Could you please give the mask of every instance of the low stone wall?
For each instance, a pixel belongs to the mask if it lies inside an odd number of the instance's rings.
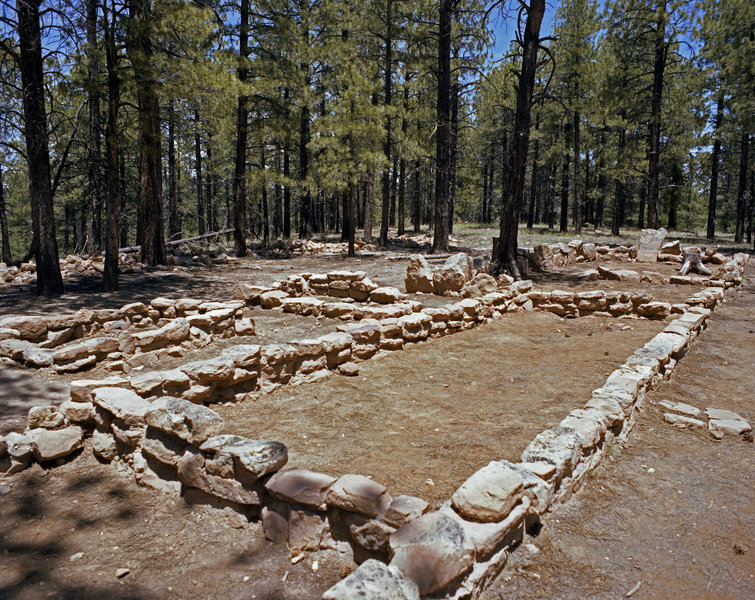
[[[255,335],[254,321],[243,317],[244,303],[239,301],[223,302],[208,302],[187,298],[178,299],[156,298],[148,305],[140,302],[130,303],[118,309],[80,310],[72,314],[53,316],[36,315],[26,316],[7,316],[0,319],[0,356],[28,367],[52,367],[58,372],[74,372],[89,368],[100,362],[106,361],[108,370],[127,372],[133,367],[155,364],[165,355],[180,356],[184,350],[202,347],[210,343],[214,337],[228,337],[238,335]]]
[[[510,549],[553,503],[569,497],[614,441],[624,439],[634,425],[635,408],[643,402],[645,392],[669,376],[724,294],[724,288],[708,288],[689,297],[680,316],[617,368],[582,407],[573,411],[555,428],[541,432],[526,448],[519,463],[495,460],[470,477],[440,509],[429,513],[426,501],[410,496],[393,497],[382,485],[356,473],[335,477],[298,469],[281,470],[287,463],[287,448],[279,443],[218,434],[224,427],[219,415],[201,403],[241,398],[289,383],[316,378],[353,361],[367,360],[382,350],[397,350],[408,344],[470,328],[509,312],[568,306],[568,316],[599,313],[616,304],[631,304],[633,313],[656,313],[659,308],[649,297],[598,292],[538,292],[530,282],[521,282],[477,299],[468,298],[441,308],[414,310],[400,316],[346,323],[338,331],[318,338],[264,346],[238,345],[223,351],[219,356],[165,371],[71,383],[71,399],[59,407],[40,407],[30,410],[27,432],[0,437],[0,468],[14,473],[35,460],[42,462],[62,459],[80,449],[86,436],[91,435],[94,454],[127,468],[141,484],[184,496],[188,500],[233,507],[251,518],[261,518],[267,538],[288,544],[294,552],[349,545],[361,567],[322,596],[326,599],[381,598],[391,589],[391,598],[474,598],[503,567]],[[659,312],[666,316],[673,310],[668,304]]]

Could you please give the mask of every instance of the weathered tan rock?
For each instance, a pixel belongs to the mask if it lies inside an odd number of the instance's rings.
[[[662,400],[658,404],[664,408],[689,417],[698,417],[702,411],[696,407],[680,402],[673,402]]]
[[[580,453],[581,439],[575,431],[559,428],[544,430],[529,444],[522,454],[521,462],[525,463],[534,462],[546,462],[556,466],[556,473],[555,477],[559,479],[570,474],[579,461]]]
[[[261,484],[242,482],[232,478],[218,475],[208,471],[214,468],[209,465],[205,457],[191,446],[188,446],[185,454],[178,459],[177,467],[178,477],[184,485],[198,489],[208,494],[237,504],[259,506],[262,502],[264,495],[264,489]]]
[[[361,475],[348,474],[341,477],[331,485],[326,497],[327,505],[346,511],[360,513],[372,517],[382,516],[391,504],[392,500],[385,487]]]
[[[79,361],[84,360],[91,356],[102,357],[110,353],[118,351],[120,343],[118,339],[113,337],[94,337],[71,343],[59,347],[53,352],[52,357],[54,362],[62,365]]]
[[[89,402],[74,402],[69,400],[62,403],[58,408],[58,409],[68,421],[75,423],[86,424],[93,423],[95,418],[94,405]]]
[[[28,427],[32,429],[36,428],[55,429],[62,427],[65,423],[65,416],[53,406],[36,406],[31,408],[28,413],[27,420]]]
[[[390,545],[393,555],[390,565],[397,568],[417,584],[420,595],[426,595],[442,590],[468,572],[474,563],[474,546],[462,527],[452,518],[441,512],[433,512],[422,516],[398,529],[390,538]]]
[[[419,600],[420,596],[416,584],[412,581],[398,569],[374,559],[369,559],[363,563],[353,572],[324,593],[321,600]]]
[[[279,442],[253,440],[234,435],[217,435],[206,440],[200,447],[203,453],[232,458],[236,477],[248,483],[252,483],[263,476],[280,470],[286,463],[288,459],[287,449],[285,445]]]
[[[398,528],[427,513],[429,509],[429,504],[420,498],[406,495],[399,495],[393,499],[381,520],[394,528]]]
[[[193,380],[203,384],[211,384],[230,380],[234,374],[235,365],[233,360],[223,356],[210,359],[188,363],[178,368],[188,376]]]
[[[5,327],[0,327],[0,341],[12,339],[16,339],[20,337],[20,333],[17,330]]]
[[[219,415],[207,407],[201,406],[180,398],[164,396],[152,402],[144,417],[146,423],[151,427],[179,438],[194,445],[199,445],[211,437],[220,433],[223,426],[223,421]]]
[[[371,301],[381,304],[394,304],[406,298],[405,294],[401,293],[396,287],[378,287],[370,292],[370,297]]]
[[[692,427],[701,428],[705,428],[705,423],[697,419],[688,416],[671,413],[664,413],[664,421],[682,429]]]
[[[522,496],[523,482],[519,475],[499,462],[493,461],[478,471],[465,481],[454,493],[451,499],[451,503],[454,509],[463,517],[470,520],[482,522],[501,521]]]
[[[289,297],[289,294],[280,290],[268,290],[270,291],[263,292],[259,295],[260,305],[264,308],[271,309],[280,306],[283,299]]]
[[[184,455],[188,444],[183,440],[156,429],[148,426],[145,431],[141,444],[142,453],[151,457],[161,463],[177,468],[179,459]]]
[[[654,301],[639,305],[636,310],[639,315],[654,318],[665,318],[671,314],[671,305],[670,303]]]
[[[328,282],[337,281],[344,281],[351,282],[361,280],[367,275],[364,271],[357,271],[335,270],[327,273]]]
[[[124,378],[116,376],[112,376],[101,380],[75,380],[70,383],[70,396],[72,401],[77,402],[92,402],[91,394],[92,390],[101,387],[124,387],[128,385],[129,381]]]
[[[637,254],[637,260],[641,262],[656,262],[658,253],[665,238],[668,233],[664,228],[659,229],[642,229],[639,250]]]
[[[149,401],[141,397],[132,390],[113,387],[103,387],[92,390],[91,394],[93,403],[122,421],[129,426],[138,426],[143,424],[145,414],[149,409],[150,405]]]
[[[411,256],[406,270],[405,281],[406,290],[409,294],[418,292],[425,293],[433,293],[434,289],[432,270],[423,256],[419,255]]]
[[[466,281],[472,279],[473,273],[473,261],[467,254],[459,253],[448,258],[443,266],[437,269],[433,274],[434,293],[438,295],[446,295],[450,293],[456,293],[461,291]]]
[[[45,317],[38,315],[19,315],[17,316],[8,316],[0,318],[0,328],[14,330],[18,332],[20,339],[31,341],[41,341],[47,334],[47,326]]]
[[[589,269],[577,274],[577,279],[585,281],[590,281],[597,280],[601,278],[600,272],[596,269]]]
[[[30,430],[25,434],[31,445],[32,451],[36,460],[41,461],[53,460],[67,456],[82,446],[83,434],[83,430],[77,426],[70,426],[62,429],[52,430],[40,428]]]
[[[302,469],[292,469],[277,472],[265,483],[265,487],[272,496],[286,502],[299,504],[321,510],[325,510],[327,491],[336,479],[324,474]]]
[[[705,409],[705,415],[709,418],[708,427],[712,433],[730,433],[736,435],[746,432],[752,431],[752,427],[746,419],[737,413],[732,411],[709,407]]]

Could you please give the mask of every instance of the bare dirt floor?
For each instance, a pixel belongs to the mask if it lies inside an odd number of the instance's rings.
[[[278,440],[288,445],[290,465],[338,475],[356,473],[371,476],[395,494],[415,494],[438,506],[471,474],[495,458],[518,461],[523,449],[539,431],[558,424],[570,410],[582,406],[611,371],[664,327],[660,321],[600,318],[563,319],[549,313],[516,313],[471,330],[417,344],[361,363],[358,377],[346,377],[335,374],[313,384],[284,387],[251,401],[214,407],[224,419],[227,432],[258,439]]]
[[[678,430],[663,422],[660,400],[681,401],[703,409],[710,406],[736,411],[753,423],[755,416],[755,272],[751,264],[745,289],[729,292],[727,302],[718,309],[670,379],[647,396],[644,409],[626,445],[604,460],[577,494],[545,517],[541,535],[526,540],[512,555],[505,570],[483,596],[483,600],[557,598],[562,599],[623,598],[633,590],[632,599],[707,598],[747,599],[755,597],[755,451],[752,440],[730,435],[718,442],[703,430]]]
[[[526,443],[540,430],[556,424],[605,380],[606,375],[665,325],[660,321],[589,318],[566,320],[544,313],[512,314],[480,328],[413,346],[362,363],[356,379],[334,374],[316,383],[290,387],[239,405],[212,406],[223,414],[229,431],[286,442],[291,464],[339,475],[351,471],[371,475],[395,494],[412,492],[438,504],[476,469],[495,458],[517,459]],[[541,550],[535,555],[520,547],[485,599],[510,598],[621,597],[639,581],[644,582],[633,598],[707,597],[753,597],[753,444],[732,437],[716,443],[703,432],[679,431],[665,425],[652,401],[667,399],[736,410],[753,422],[755,295],[752,287],[732,295],[671,378],[652,394],[626,449],[617,449],[568,505],[547,516],[543,533],[530,541]],[[352,568],[349,556],[332,551],[314,553],[293,564],[287,548],[265,541],[261,526],[230,511],[190,505],[136,485],[127,475],[96,461],[86,446],[80,456],[59,466],[36,467],[0,479],[0,599],[220,599],[301,600],[317,598]],[[347,263],[342,256],[308,256],[291,260],[244,260],[232,265],[125,276],[119,293],[97,294],[95,281],[80,282],[65,296],[48,305],[30,295],[27,287],[0,287],[0,314],[69,312],[82,307],[109,308],[158,296],[227,299],[237,281],[266,284],[292,273],[326,271],[337,268],[364,269],[376,283],[402,288],[406,254],[378,253]],[[44,371],[0,368],[0,432],[18,428],[29,406],[63,400],[69,380]],[[337,324],[255,309],[258,338],[224,340],[186,355],[180,362],[211,356],[230,343],[283,341],[332,331]],[[576,281],[576,269],[535,277],[537,286],[565,289],[622,289],[648,292],[660,299],[685,298],[698,289],[692,286],[658,286]],[[425,295],[426,306],[449,301]],[[73,378],[106,376],[95,369]]]

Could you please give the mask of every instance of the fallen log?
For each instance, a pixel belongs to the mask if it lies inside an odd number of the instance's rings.
[[[230,228],[214,232],[211,232],[197,236],[165,242],[167,247],[173,247],[183,243],[187,243],[199,241],[210,238],[214,238],[231,233],[235,230]],[[141,251],[141,245],[136,246],[132,246],[121,248],[119,248],[119,253],[132,253]]]

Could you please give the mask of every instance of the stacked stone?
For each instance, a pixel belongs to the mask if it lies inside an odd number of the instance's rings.
[[[104,256],[96,255],[86,258],[74,255],[69,255],[59,260],[61,276],[64,281],[78,277],[87,276],[96,276],[104,272]],[[8,266],[5,262],[0,262],[0,283],[15,284],[28,284],[36,280],[36,263],[32,261],[16,266]],[[142,272],[144,266],[136,261],[132,255],[120,254],[119,259],[121,273],[128,273]]]
[[[128,372],[131,367],[158,362],[165,353],[160,351],[166,348],[188,348],[205,346],[216,336],[254,335],[254,321],[243,317],[244,302],[234,301],[225,303],[207,302],[186,298],[175,300],[157,298],[149,305],[139,302],[130,303],[118,309],[81,310],[69,315],[49,316],[10,316],[0,319],[0,356],[33,367],[52,367],[58,372],[74,372],[89,368],[102,361],[108,360],[110,370]]]
[[[681,307],[673,306],[669,303],[653,301],[652,297],[642,292],[608,292],[600,290],[581,292],[574,292],[559,290],[546,291],[542,290],[534,290],[528,294],[536,310],[548,311],[559,316],[565,316],[578,317],[592,315],[611,317],[634,314],[648,318],[662,319],[667,317],[673,312],[683,312]]]

